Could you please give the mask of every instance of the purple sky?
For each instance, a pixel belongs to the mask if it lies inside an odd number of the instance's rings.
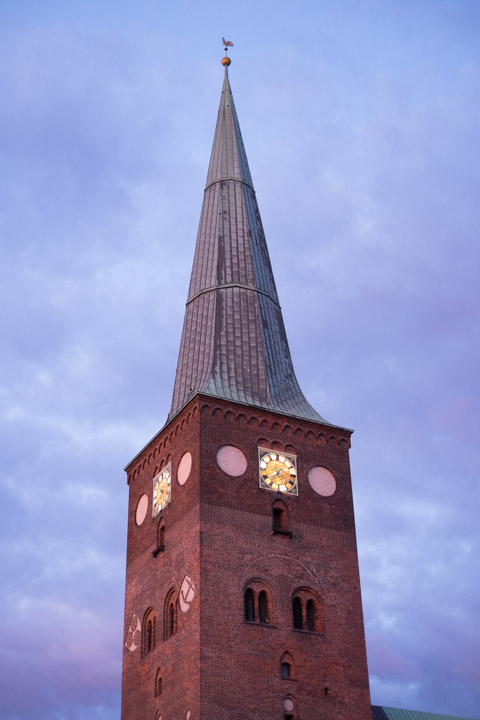
[[[265,228],[296,371],[303,390],[314,407],[331,422],[355,428],[351,454],[372,698],[373,703],[480,718],[479,428],[480,4],[477,0],[243,0],[242,4],[220,1],[94,0],[0,0],[0,221],[2,246],[0,432],[2,437],[0,651],[0,717],[4,720],[113,720],[119,717],[127,495],[123,467],[163,425],[169,409],[193,251],[222,81],[222,34],[234,41],[230,77]]]

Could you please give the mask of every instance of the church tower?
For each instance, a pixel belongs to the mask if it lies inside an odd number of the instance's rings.
[[[165,426],[127,466],[129,500],[122,703],[123,720],[372,720],[370,703],[349,461],[350,431],[326,422],[305,399],[294,373],[261,220],[228,78],[229,58],[224,57],[225,74],[196,245],[171,409]]]

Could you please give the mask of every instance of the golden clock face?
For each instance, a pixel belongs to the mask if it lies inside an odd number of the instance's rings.
[[[157,515],[170,501],[171,497],[171,463],[169,463],[159,474],[154,477],[153,482],[153,493],[152,512],[153,516]]]
[[[259,448],[259,465],[260,487],[275,491],[298,495],[297,479],[296,456],[278,452]]]

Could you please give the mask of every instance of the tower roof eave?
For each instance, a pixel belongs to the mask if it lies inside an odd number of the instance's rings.
[[[352,435],[355,430],[342,426],[333,424],[323,419],[319,420],[289,413],[285,413],[268,407],[262,407],[257,404],[252,404],[241,402],[218,396],[218,395],[205,392],[195,392],[173,416],[169,416],[166,422],[161,428],[123,468],[126,473],[134,463],[151,444],[166,430],[185,409],[192,402],[199,397],[205,397],[213,400],[217,399],[222,401],[226,401],[241,408],[251,408],[252,411],[267,411],[283,417],[287,416],[292,419],[304,422],[309,422],[321,426]]]

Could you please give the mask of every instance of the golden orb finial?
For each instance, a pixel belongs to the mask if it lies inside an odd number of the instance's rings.
[[[231,60],[228,56],[224,56],[221,61],[222,65],[226,67],[230,66],[231,62]]]

